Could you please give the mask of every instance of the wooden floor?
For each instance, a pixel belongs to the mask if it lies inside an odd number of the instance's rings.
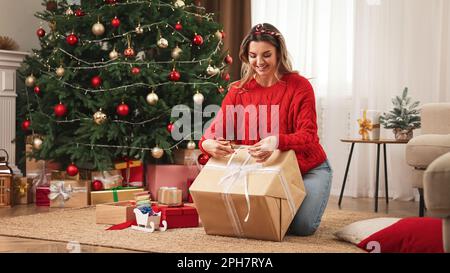
[[[0,253],[5,252],[28,253],[59,253],[82,252],[93,253],[124,252],[132,252],[132,251],[117,249],[84,245],[80,245],[75,242],[58,242],[21,238],[14,237],[0,236]],[[379,212],[388,214],[397,217],[410,217],[418,215],[418,203],[410,202],[396,201],[390,200],[389,205],[386,206],[385,200],[380,198],[379,201]],[[370,198],[343,198],[341,210],[372,212],[374,211],[374,199]],[[21,205],[10,208],[0,208],[0,217],[11,217],[46,212],[50,210],[45,207],[36,207],[33,205]],[[332,195],[327,206],[330,208],[338,209],[338,197]]]

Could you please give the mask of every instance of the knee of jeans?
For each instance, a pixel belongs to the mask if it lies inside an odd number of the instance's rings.
[[[304,223],[296,224],[292,225],[290,229],[290,233],[294,235],[301,236],[309,236],[314,234],[318,228],[319,225],[312,222],[302,222]]]

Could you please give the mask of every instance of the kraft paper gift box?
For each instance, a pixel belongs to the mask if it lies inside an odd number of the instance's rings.
[[[143,188],[123,187],[124,188],[112,189],[113,190],[93,191],[91,193],[91,204],[94,205],[108,203],[123,201],[134,200],[134,193],[142,192],[144,190]]]
[[[176,187],[182,191],[182,200],[186,201],[188,197],[187,179],[191,178],[195,178],[198,174],[199,170],[197,166],[178,165],[155,165],[150,164],[146,165],[147,171],[146,181],[149,192],[150,191],[152,200],[157,200],[159,188],[164,187]]]
[[[50,192],[48,196],[50,200],[50,207],[73,208],[80,208],[84,207],[89,206],[90,202],[90,194],[89,196],[90,188],[90,180],[51,180],[50,185]]]
[[[123,178],[122,174],[120,170],[110,170],[106,171],[93,171],[92,174],[92,181],[98,180],[102,182],[103,186],[103,189],[107,190],[121,186],[122,186]]]
[[[135,202],[127,201],[120,202],[100,204],[96,205],[96,224],[105,224],[114,225],[126,222],[135,220],[135,214],[133,211],[135,207]]]
[[[203,225],[207,234],[276,241],[282,241],[295,215],[306,195],[302,178],[294,151],[281,152],[277,149],[265,163],[259,164],[249,155],[247,149],[237,149],[230,159],[226,158],[220,159],[211,158],[202,170],[190,188],[191,194]]]
[[[33,190],[32,185],[33,179],[28,177],[14,177],[13,190],[13,198],[14,204],[28,204],[33,203]]]
[[[379,140],[380,138],[380,118],[381,112],[379,111],[362,109],[360,115],[361,119],[358,119],[359,129],[358,133],[361,137],[362,140]]]
[[[196,164],[198,157],[202,152],[198,149],[192,149],[194,150],[188,149],[177,149],[173,151],[173,154],[174,164],[179,165],[196,165]]]
[[[27,157],[26,160],[25,166],[26,176],[32,178],[33,178],[39,175],[44,169],[45,166],[45,172],[49,172],[53,170],[57,170],[60,169],[60,164],[56,162],[52,161],[48,161],[31,159]],[[32,145],[33,137],[34,136],[30,135],[26,137],[26,143],[25,147],[26,151],[27,154],[32,152]]]

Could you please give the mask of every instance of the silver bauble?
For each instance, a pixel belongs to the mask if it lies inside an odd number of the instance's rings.
[[[43,141],[42,139],[38,137],[34,137],[33,140],[33,148],[37,150],[40,150],[42,146]]]
[[[160,38],[157,43],[157,46],[161,48],[167,48],[168,46],[168,41],[164,38]]]
[[[146,98],[147,102],[151,105],[156,105],[159,99],[156,93],[152,92],[148,94]]]
[[[158,147],[154,147],[151,151],[151,155],[155,158],[157,159],[161,158],[164,154],[164,150]]]
[[[103,35],[105,31],[105,29],[104,25],[99,22],[98,22],[93,25],[91,30],[94,35],[99,36]]]
[[[135,29],[135,32],[138,34],[143,34],[144,30],[139,23],[138,25]]]
[[[25,83],[27,85],[25,86],[32,87],[35,85],[36,79],[33,75],[32,73],[30,76],[26,77]]]
[[[175,7],[178,8],[183,8],[185,5],[184,1],[180,0],[177,0],[174,4]]]
[[[191,142],[190,140],[187,144],[187,149],[192,150],[194,150],[196,148],[196,144],[195,142],[191,140]]]
[[[182,49],[177,46],[178,47],[175,47],[172,51],[171,55],[173,59],[178,59],[180,56],[182,52]]]
[[[56,71],[56,75],[60,77],[63,77],[65,72],[65,69],[61,66],[57,68]]]
[[[204,97],[201,93],[197,92],[193,97],[193,99],[194,103],[198,104],[202,104],[204,100]]]
[[[118,58],[119,57],[119,53],[114,49],[109,53],[109,58],[112,60],[114,60]]]
[[[102,109],[98,109],[100,110],[96,112],[93,116],[94,122],[99,125],[104,123],[105,122],[107,118],[106,114],[102,112]]]
[[[216,68],[215,68],[210,65],[209,65],[206,70],[207,74],[211,76],[217,75],[217,71]]]

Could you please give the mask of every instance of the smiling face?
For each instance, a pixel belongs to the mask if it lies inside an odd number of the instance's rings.
[[[253,41],[249,43],[248,57],[249,63],[251,67],[259,77],[264,78],[269,78],[274,76],[277,72],[278,61],[277,52],[276,48],[271,43],[263,41]]]

